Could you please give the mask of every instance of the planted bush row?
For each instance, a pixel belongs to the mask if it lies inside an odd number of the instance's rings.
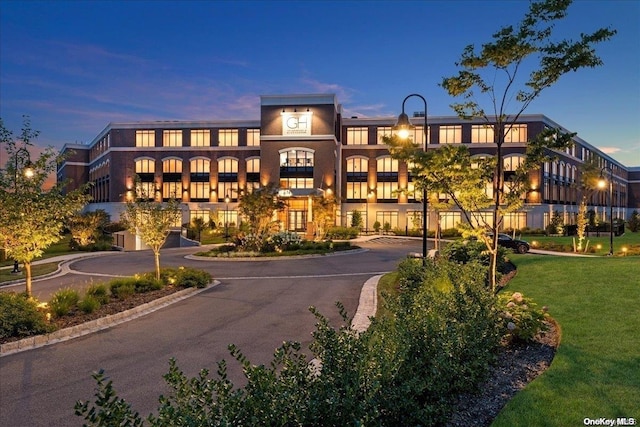
[[[82,297],[78,290],[70,288],[61,289],[54,294],[48,303],[39,303],[34,299],[28,298],[23,294],[0,292],[0,339],[25,337],[50,332],[56,328],[49,321],[51,317],[63,317],[78,311],[85,313],[91,313],[114,300],[124,300],[136,294],[159,290],[166,286],[172,286],[178,288],[199,287],[206,287],[212,280],[210,273],[190,268],[163,268],[160,281],[155,280],[153,272],[131,277],[114,279],[106,283],[94,284],[88,287]]]

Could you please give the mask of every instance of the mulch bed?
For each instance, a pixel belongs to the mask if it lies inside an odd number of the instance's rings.
[[[478,386],[478,390],[465,393],[459,396],[451,418],[446,427],[482,427],[489,426],[504,406],[515,394],[549,367],[554,357],[560,341],[560,326],[551,318],[546,322],[547,330],[538,334],[533,342],[522,342],[518,341],[506,343],[499,349],[496,362],[491,366],[486,380]],[[508,263],[498,286],[503,287],[518,273],[513,264]]]

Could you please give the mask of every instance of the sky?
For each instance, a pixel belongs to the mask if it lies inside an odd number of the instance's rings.
[[[24,115],[30,116],[32,128],[39,131],[38,145],[60,148],[66,143],[90,143],[109,123],[157,120],[204,120],[259,119],[260,95],[335,93],[346,117],[398,116],[405,96],[416,92],[428,100],[428,116],[454,116],[450,106],[455,100],[439,84],[459,71],[456,64],[466,45],[491,42],[491,35],[504,26],[519,23],[529,5],[525,0],[379,1],[89,1],[28,1],[4,0],[0,2],[0,115],[6,128],[19,135]],[[614,38],[595,47],[604,65],[567,74],[529,106],[525,113],[544,115],[627,166],[640,166],[640,0],[576,0],[569,8],[567,17],[556,25],[559,37],[573,39],[602,27],[618,30]],[[421,100],[415,98],[407,100],[407,112],[425,110]]]

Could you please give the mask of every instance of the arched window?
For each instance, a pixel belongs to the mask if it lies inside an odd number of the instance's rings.
[[[162,181],[163,181],[162,188],[162,196],[164,201],[174,198],[181,198],[182,194],[182,186],[181,182],[182,174],[182,159],[174,157],[162,159],[163,170]]]
[[[229,157],[218,159],[218,201],[225,201],[225,197],[229,197],[231,201],[238,201],[238,159]]]
[[[368,159],[365,157],[350,157],[346,159],[346,197],[347,201],[356,202],[362,202],[366,201],[368,190]]]
[[[377,202],[393,202],[397,201],[398,196],[397,192],[398,188],[398,160],[390,157],[392,156],[382,156],[377,159],[376,163],[377,167],[376,171],[377,181]]]
[[[246,181],[247,191],[251,191],[254,189],[259,188],[260,184],[260,157],[253,157],[246,160]]]
[[[138,192],[137,197],[145,199],[153,199],[155,196],[155,187],[154,183],[155,175],[155,160],[152,158],[139,158],[135,160],[135,171],[139,181],[137,192]]]
[[[210,193],[210,159],[202,157],[198,157],[190,160],[190,201],[209,201]]]
[[[314,160],[314,150],[298,147],[280,150],[280,187],[291,189],[309,189],[314,188],[313,182]]]

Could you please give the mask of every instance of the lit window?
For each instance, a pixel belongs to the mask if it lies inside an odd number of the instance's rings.
[[[392,127],[388,126],[389,127],[383,127],[381,126],[377,128],[377,143],[380,144],[384,144],[383,139],[385,137],[391,137],[393,134]]]
[[[238,146],[238,129],[220,129],[218,134],[219,146]]]
[[[454,126],[440,126],[439,133],[439,143],[443,144],[462,143],[462,128],[459,124]]]
[[[247,132],[247,146],[260,146],[260,130],[258,129],[248,129]]]
[[[358,201],[362,202],[366,201],[368,190],[368,159],[361,157],[353,157],[347,158],[346,165],[346,199],[349,201]]]
[[[492,125],[483,124],[485,125],[472,125],[472,129],[471,140],[472,143],[494,143],[494,129]]]
[[[380,202],[386,202],[397,201],[398,195],[398,160],[394,159],[389,156],[384,156],[377,159],[377,170],[376,174],[377,180],[377,200]]]
[[[348,127],[347,130],[347,145],[364,145],[368,144],[368,127]]]
[[[233,201],[237,201],[238,195],[238,160],[234,158],[224,158],[219,160],[218,161],[218,201],[223,202],[227,196]]]
[[[136,147],[155,147],[155,131],[151,130],[136,130]]]
[[[191,130],[191,138],[190,145],[193,147],[206,147],[210,146],[210,131],[207,129],[201,129],[199,130]]]
[[[182,130],[163,130],[163,147],[182,147]]]
[[[511,143],[527,143],[527,124],[515,124],[509,129],[508,127],[505,136],[504,142]]]

